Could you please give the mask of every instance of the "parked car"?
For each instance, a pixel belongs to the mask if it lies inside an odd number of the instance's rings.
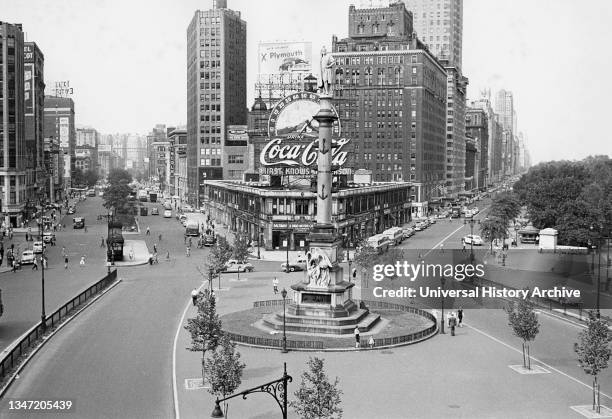
[[[194,210],[192,206],[188,204],[186,204],[182,206],[182,211],[185,212],[193,212]]]
[[[432,216],[427,220],[429,220],[429,224],[435,224],[436,222],[436,217]]]
[[[289,265],[286,264],[288,263],[285,263],[281,264],[281,271],[284,272],[289,272],[302,271],[306,268],[304,264],[294,263],[289,263]]]
[[[163,217],[166,218],[171,218],[172,216],[172,211],[167,209],[165,211],[164,209]]]
[[[466,244],[472,244],[476,246],[478,246],[483,245],[483,241],[481,237],[477,235],[468,235],[463,238],[463,242]]]
[[[231,260],[227,262],[223,271],[226,272],[253,272],[254,268],[253,264],[247,263],[239,263],[239,262],[235,260]]]
[[[45,247],[44,243],[41,241],[36,241],[33,243],[33,247],[32,249],[35,254],[42,254]]]
[[[55,238],[55,233],[51,232],[44,232],[43,235],[43,242],[46,243],[51,243]]]
[[[417,222],[415,225],[414,230],[417,231],[422,231],[426,229],[428,225],[426,223],[422,222]]]
[[[159,209],[157,207],[153,207],[151,210],[151,215],[159,215]]]
[[[405,228],[403,230],[404,239],[406,239],[414,235],[414,229],[409,227]]]
[[[34,263],[35,255],[33,251],[34,250],[26,250],[22,252],[21,259],[20,263],[23,265],[24,264],[32,264]]]

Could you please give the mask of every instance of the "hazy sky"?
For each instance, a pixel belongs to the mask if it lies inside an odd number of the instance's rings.
[[[514,94],[519,130],[525,132],[534,161],[566,159],[579,159],[590,154],[612,154],[612,143],[605,124],[612,95],[612,84],[606,75],[612,61],[609,42],[612,37],[612,0],[464,0],[463,72],[469,79],[468,98],[477,99],[482,88],[511,90]],[[57,80],[69,80],[74,91],[77,124],[92,126],[103,133],[130,132],[145,134],[157,123],[186,124],[186,29],[196,9],[206,10],[212,6],[212,0],[18,0],[0,0],[0,21],[23,24],[28,40],[37,42],[45,56],[45,81],[50,88]],[[284,40],[308,40],[313,42],[313,53],[317,54],[323,44],[330,45],[333,33],[344,38],[347,34],[349,3],[361,4],[359,0],[228,0],[228,7],[240,11],[247,23],[248,45],[248,105],[252,105],[257,67],[257,45],[259,41]]]

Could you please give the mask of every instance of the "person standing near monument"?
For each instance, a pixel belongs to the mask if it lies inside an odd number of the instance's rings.
[[[277,278],[278,277],[274,277],[273,282],[273,290],[274,294],[277,294],[278,292],[278,286],[279,282]]]
[[[355,348],[359,348],[360,346],[360,333],[359,328],[357,325],[354,330],[355,342]]]

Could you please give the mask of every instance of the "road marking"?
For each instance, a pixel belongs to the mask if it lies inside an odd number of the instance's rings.
[[[584,329],[588,328],[585,325],[577,323],[574,321],[570,319],[563,318],[556,315],[543,310],[535,310],[536,313],[541,313],[545,315],[550,318],[555,319],[560,322],[561,322],[572,325],[578,328]]]
[[[434,248],[431,249],[422,256],[423,258],[427,256],[430,253],[437,248],[442,244],[449,238],[455,234],[458,231],[464,227],[464,225],[460,225],[457,229],[450,233],[439,242],[432,247]]]
[[[538,363],[543,365],[552,370],[566,377],[587,388],[592,389],[592,386],[585,383],[575,378],[568,374],[563,372],[552,366],[532,356],[531,358]],[[488,334],[487,333],[467,324],[463,323],[468,327],[479,333],[516,352],[522,354],[522,351]],[[600,394],[612,401],[612,397],[602,392]]]
[[[178,400],[178,392],[176,372],[176,353],[178,338],[181,330],[184,323],[187,312],[191,305],[193,304],[190,297],[182,314],[181,319],[178,325],[174,339],[173,346],[172,368],[173,380],[173,393],[175,416],[176,419],[180,419],[180,414]],[[197,289],[199,293],[204,286],[204,283]]]

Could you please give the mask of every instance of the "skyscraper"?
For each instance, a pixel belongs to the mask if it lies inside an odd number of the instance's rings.
[[[67,192],[72,187],[71,182],[75,168],[75,158],[76,138],[75,117],[74,102],[71,98],[50,96],[45,96],[44,115],[44,135],[46,139],[52,137],[59,140],[60,156],[63,160],[63,183],[64,191]],[[55,197],[59,197],[58,190]]]
[[[2,96],[0,104],[0,184],[3,188],[2,199],[2,211],[6,216],[4,222],[16,226],[21,223],[26,199],[26,151],[24,121],[24,42],[21,24],[11,24],[4,22],[0,22],[0,84],[2,91]]]
[[[502,125],[504,130],[513,131],[515,124],[515,116],[513,96],[512,92],[501,89],[496,96],[495,107],[495,111],[500,117],[500,122]]]
[[[241,169],[245,168],[244,160],[235,158],[246,153],[247,141],[233,141],[228,135],[229,125],[245,125],[247,121],[246,88],[246,22],[241,19],[240,12],[227,9],[226,0],[215,0],[212,9],[205,11],[196,11],[187,30],[187,140],[189,200],[199,206],[201,190],[201,182],[206,179],[240,178]]]
[[[411,199],[420,203],[421,207],[412,207],[416,216],[427,212],[427,202],[436,197],[441,196],[445,181],[445,156],[446,74],[445,70],[419,39],[414,36],[411,14],[401,2],[386,7],[356,9],[353,5],[349,9],[349,38],[340,40],[333,38],[333,54],[337,61],[334,94],[342,128],[342,136],[354,140],[354,160],[358,167],[371,170],[375,181],[410,181],[415,184]]]
[[[446,60],[451,67],[456,67],[461,74],[462,60],[463,7],[463,0],[404,0],[407,9],[413,13],[414,28],[420,40],[426,44],[436,57]]]
[[[44,56],[35,42],[25,42],[24,47],[24,95],[25,117],[25,138],[27,158],[26,181],[28,186],[27,197],[31,204],[38,201],[38,192],[45,192],[49,184],[47,177],[47,164],[44,160],[44,140],[43,133],[44,111]]]

